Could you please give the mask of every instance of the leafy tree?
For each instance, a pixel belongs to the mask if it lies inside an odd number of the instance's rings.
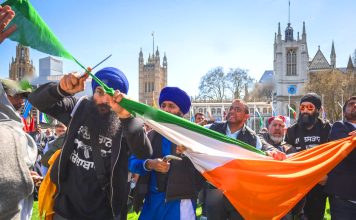
[[[305,86],[306,92],[315,92],[324,98],[322,104],[327,115],[327,118],[333,122],[342,119],[341,115],[342,111],[339,105],[343,105],[342,101],[345,101],[349,97],[356,94],[356,81],[355,72],[344,73],[336,69],[328,70],[316,73],[309,73],[309,82]]]
[[[248,86],[252,84],[254,80],[253,78],[248,75],[248,70],[241,69],[239,68],[233,69],[231,68],[227,74],[226,77],[227,83],[227,87],[231,92],[233,96],[234,99],[240,99],[244,98],[242,97],[245,92],[244,91],[246,85]]]
[[[226,100],[226,91],[227,87],[226,76],[224,72],[222,67],[217,67],[213,69],[212,69],[201,78],[199,88],[199,99],[210,100],[216,100],[222,102],[225,98]]]
[[[272,83],[256,83],[255,82],[254,87],[249,97],[248,101],[271,101],[273,91],[275,90],[275,85]]]

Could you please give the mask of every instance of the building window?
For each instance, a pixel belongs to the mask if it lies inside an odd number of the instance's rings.
[[[211,114],[214,115],[216,114],[216,109],[214,108],[211,109]]]
[[[263,108],[263,114],[266,114],[267,112],[267,108]]]
[[[289,49],[287,52],[287,67],[286,65],[287,71],[287,76],[293,76],[297,75],[297,70],[296,66],[297,62],[296,55],[296,50],[294,49]]]
[[[221,112],[221,108],[217,108],[217,114],[219,114],[220,116]]]
[[[203,112],[202,108],[199,108],[198,111],[199,113],[203,113]]]

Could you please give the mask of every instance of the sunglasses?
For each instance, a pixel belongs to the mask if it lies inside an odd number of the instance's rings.
[[[315,109],[315,106],[311,104],[307,104],[309,105],[300,105],[300,110],[303,111],[305,110],[312,111]]]

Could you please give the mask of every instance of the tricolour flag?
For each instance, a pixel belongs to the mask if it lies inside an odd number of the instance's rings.
[[[39,121],[42,123],[44,123],[48,124],[49,122],[48,116],[44,113],[41,112],[39,117]]]
[[[272,101],[271,104],[272,116],[277,116],[277,114],[274,108],[273,103]]]
[[[264,155],[264,153],[244,143],[197,125],[181,118],[137,102],[130,100],[124,99],[120,104],[134,114],[141,115],[147,124],[177,145],[183,145],[188,148],[185,154],[193,163],[197,170],[212,184],[223,191],[225,195],[245,219],[279,219],[289,212],[306,193],[314,186],[334,167],[353,150],[356,143],[356,138],[349,138],[324,144],[298,153],[283,161],[276,161]]]
[[[293,118],[296,120],[297,115],[295,110],[289,105],[288,106],[289,111],[291,111],[293,115]]]
[[[254,108],[255,114],[255,116],[256,114],[259,119],[260,123],[260,128],[264,127],[263,126],[263,119],[259,111],[258,112],[258,108]]]

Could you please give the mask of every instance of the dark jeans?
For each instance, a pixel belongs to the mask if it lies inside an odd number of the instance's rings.
[[[347,200],[344,200],[336,196],[330,196],[329,199],[330,203],[331,219],[334,220],[355,220],[356,218],[356,204],[351,202]]]
[[[324,219],[325,205],[326,203],[327,195],[324,191],[324,186],[318,184],[314,187],[313,187],[306,197],[306,202],[304,208],[304,213],[308,219],[309,220],[322,220]]]
[[[210,189],[207,189],[206,199],[207,219],[210,220],[227,220],[225,219],[234,220],[243,220],[243,218],[240,214],[233,206],[223,194],[220,190],[216,189],[212,189],[210,186]]]

